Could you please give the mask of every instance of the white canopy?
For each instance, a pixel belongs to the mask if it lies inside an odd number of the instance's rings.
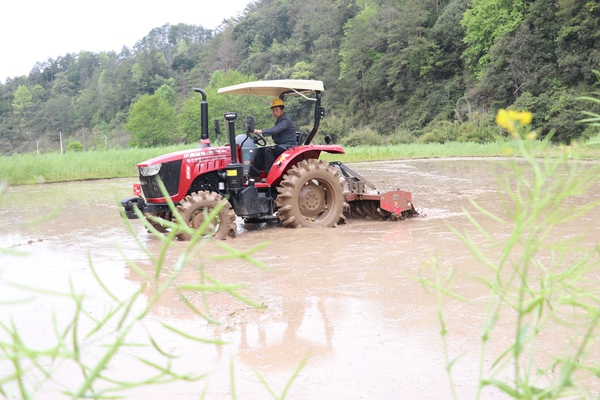
[[[295,92],[291,94],[303,95],[318,91],[323,93],[324,89],[323,81],[311,80],[291,80],[278,80],[256,81],[239,84],[218,89],[218,94],[249,94],[257,96],[265,96],[278,97],[285,92]]]

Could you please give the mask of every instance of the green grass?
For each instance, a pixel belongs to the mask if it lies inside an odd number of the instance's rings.
[[[0,157],[0,181],[5,181],[12,185],[21,185],[56,182],[113,178],[132,177],[137,175],[136,166],[139,162],[164,154],[184,149],[185,145],[157,148],[116,150],[66,153],[62,155],[58,153],[51,153],[39,155],[26,154],[22,155],[16,154],[9,157]]]
[[[430,158],[465,157],[495,157],[520,156],[517,142],[512,141],[481,144],[470,142],[463,143],[455,142],[443,144],[436,143],[424,144],[410,144],[386,146],[362,146],[345,148],[346,154],[341,156],[336,154],[322,154],[321,158],[328,161],[339,160],[345,162],[357,162],[410,159]],[[559,158],[568,147],[555,145],[548,145],[536,140],[532,145],[532,153],[538,157]],[[600,149],[591,147],[579,147],[577,152],[580,159],[600,159]]]
[[[135,166],[141,162],[157,156],[195,146],[185,146],[180,145],[159,148],[115,150],[60,154],[52,153],[39,155],[31,154],[20,155],[16,154],[9,157],[0,157],[0,181],[5,181],[12,185],[21,185],[69,181],[134,177],[137,173]],[[411,144],[387,146],[367,146],[347,147],[344,155],[322,153],[321,158],[327,161],[356,162],[446,157],[489,157],[514,156],[519,154],[517,143],[512,141],[481,144],[473,143]],[[541,142],[535,142],[532,147],[532,151],[536,156],[556,158],[562,154],[566,147],[545,144]],[[600,147],[579,147],[578,153],[581,159],[600,159]]]

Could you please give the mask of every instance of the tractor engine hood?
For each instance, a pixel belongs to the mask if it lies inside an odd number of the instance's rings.
[[[169,195],[174,202],[179,202],[187,192],[180,187],[188,188],[193,180],[200,175],[213,171],[223,170],[230,161],[230,147],[223,147],[213,148],[205,147],[174,152],[145,161],[137,165],[141,187],[147,202],[152,203],[164,203],[165,201],[157,182],[159,177],[165,186]]]

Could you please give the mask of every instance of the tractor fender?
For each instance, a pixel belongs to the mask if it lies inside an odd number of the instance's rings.
[[[287,170],[301,161],[307,159],[318,159],[321,153],[324,152],[334,154],[345,154],[345,152],[341,146],[337,145],[301,145],[297,146],[292,146],[281,154],[275,161],[266,179],[266,184],[278,185]]]

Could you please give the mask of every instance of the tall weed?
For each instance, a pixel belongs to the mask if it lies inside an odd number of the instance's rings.
[[[150,232],[154,233],[161,243],[157,252],[152,252],[138,239],[131,225],[126,224],[146,258],[143,262],[135,262],[122,252],[124,261],[141,282],[139,288],[124,293],[111,287],[111,283],[103,279],[90,256],[89,265],[98,289],[103,295],[103,309],[99,312],[89,312],[98,301],[97,296],[86,295],[71,282],[69,291],[48,290],[25,286],[7,280],[0,275],[0,287],[16,289],[26,295],[27,303],[39,298],[49,303],[54,299],[66,299],[71,303],[72,314],[62,313],[44,321],[35,321],[41,332],[52,332],[40,341],[39,336],[33,335],[10,315],[12,302],[2,304],[4,312],[0,316],[0,397],[10,399],[26,399],[55,397],[77,399],[81,398],[100,399],[125,397],[138,387],[181,381],[197,381],[206,377],[206,372],[196,369],[180,371],[184,367],[176,366],[177,356],[168,350],[168,343],[161,343],[157,335],[163,336],[167,332],[176,336],[176,341],[205,346],[221,346],[227,343],[212,337],[204,337],[184,331],[170,323],[150,318],[149,313],[167,291],[178,291],[182,304],[199,319],[211,324],[219,324],[211,315],[210,295],[221,293],[255,308],[264,307],[240,293],[241,285],[222,282],[205,273],[200,256],[207,240],[202,236],[211,221],[218,213],[223,204],[207,214],[202,226],[194,231],[183,222],[174,206],[172,210],[178,222],[168,223],[172,231],[166,235],[161,234],[136,210]],[[242,258],[260,269],[267,267],[252,257],[253,253],[265,247],[264,243],[242,252],[220,243],[226,254],[217,256],[221,259]],[[120,375],[115,373],[118,356],[140,348],[145,349],[135,357],[137,364],[131,366],[132,375]],[[173,257],[167,257],[178,231],[187,231],[192,237],[173,263],[167,262]],[[256,377],[275,400],[284,398],[303,365],[302,361],[280,394],[276,394],[261,375]],[[185,269],[193,269],[198,278],[196,282],[179,283],[178,278]],[[235,377],[231,376],[232,399],[235,399]],[[15,250],[0,248],[0,261],[2,256]],[[0,206],[4,186],[0,183]],[[150,272],[143,266],[148,264],[154,266]],[[163,330],[159,333],[153,328],[157,325]]]
[[[507,215],[495,215],[473,201],[471,206],[484,217],[476,218],[468,210],[463,210],[473,229],[460,232],[451,228],[479,262],[488,268],[489,275],[473,277],[488,290],[487,301],[480,334],[477,398],[481,398],[485,387],[492,387],[515,399],[589,398],[595,392],[589,385],[589,378],[600,375],[600,366],[592,354],[598,339],[600,315],[600,296],[595,282],[600,271],[599,247],[582,233],[575,237],[562,237],[559,229],[582,217],[600,205],[599,198],[583,202],[581,197],[600,180],[600,166],[577,162],[576,150],[566,146],[558,158],[537,158],[534,150],[536,133],[526,127],[532,119],[528,113],[504,112],[498,116],[498,124],[508,130],[515,140],[519,155],[526,163],[514,161],[499,181],[499,193]],[[424,268],[421,283],[427,288],[435,287],[438,299],[439,317],[446,358],[446,366],[453,394],[456,399],[453,369],[460,359],[451,357],[448,338],[453,332],[446,329],[450,317],[444,314],[444,306],[450,298],[466,299],[452,289],[454,270],[442,268],[438,259],[433,259]],[[490,343],[500,344],[506,325],[512,326],[510,343],[497,353],[490,350]],[[558,332],[567,339],[561,346],[544,347],[544,340]],[[504,227],[509,235],[487,231],[483,219],[488,219]],[[479,235],[486,238],[485,245],[477,245],[473,238]]]

